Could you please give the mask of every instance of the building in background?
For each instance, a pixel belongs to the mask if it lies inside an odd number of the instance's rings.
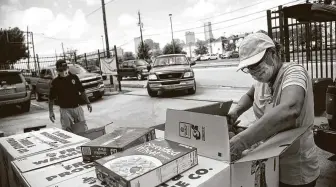
[[[211,22],[206,22],[205,24],[204,22],[204,27],[205,41],[209,41],[210,39],[214,39],[213,32],[212,34],[212,29]]]
[[[135,52],[136,56],[138,52],[138,47],[141,42],[141,38],[140,37],[136,37],[135,39],[134,37]]]
[[[189,31],[185,33],[186,39],[186,44],[189,45],[195,45],[196,40],[195,35],[195,33],[193,32],[189,32]]]

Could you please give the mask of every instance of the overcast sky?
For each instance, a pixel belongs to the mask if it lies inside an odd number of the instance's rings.
[[[137,12],[140,10],[143,24],[143,31],[144,39],[150,38],[159,43],[161,48],[167,43],[171,41],[169,13],[173,14],[173,19],[174,38],[185,40],[185,33],[187,30],[195,32],[198,39],[204,40],[204,28],[201,27],[207,20],[212,22],[213,33],[215,38],[225,35],[226,36],[263,29],[267,31],[266,18],[266,9],[286,3],[295,0],[277,0],[275,1],[267,0],[169,0],[111,0],[105,0],[110,49],[113,45],[120,46],[126,51],[134,51],[134,37],[140,37],[139,27],[137,26],[138,18]],[[28,25],[30,31],[34,32],[35,52],[41,55],[55,54],[55,49],[59,54],[62,50],[61,42],[63,42],[65,50],[69,48],[78,49],[79,53],[95,51],[103,48],[103,45],[101,36],[104,35],[102,13],[101,9],[89,15],[93,11],[101,6],[101,0],[0,0],[0,28],[18,27],[26,31]],[[250,15],[242,18],[226,21],[235,18],[254,13],[259,11],[263,12]],[[237,11],[234,10],[255,4],[255,6]],[[293,3],[305,2],[303,0]]]

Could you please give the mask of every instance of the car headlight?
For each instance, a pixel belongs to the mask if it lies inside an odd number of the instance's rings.
[[[192,76],[194,76],[193,72],[185,72],[184,74],[184,78],[194,77]]]
[[[152,74],[148,76],[148,80],[157,80],[157,76],[154,74]]]

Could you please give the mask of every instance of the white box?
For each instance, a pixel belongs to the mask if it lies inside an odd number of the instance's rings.
[[[47,151],[59,148],[65,146],[74,144],[89,139],[67,132],[57,128],[48,128],[32,132],[14,135],[6,137],[0,138],[0,148],[2,153],[0,156],[0,176],[1,186],[8,187],[14,187],[16,186],[12,168],[11,165],[11,161]]]
[[[262,144],[242,158],[234,162],[231,162],[230,157],[230,153],[228,129],[227,120],[225,116],[229,110],[231,103],[229,102],[224,102],[197,108],[187,111],[168,109],[166,117],[165,131],[164,135],[165,139],[196,147],[199,155],[220,161],[230,165],[230,177],[226,180],[230,181],[230,187],[252,187],[259,186],[260,181],[270,187],[277,187],[279,183],[279,157],[284,150],[288,147],[305,132],[310,128],[308,127],[303,127],[280,133],[268,139]]]
[[[21,178],[22,174],[35,170],[42,168],[59,163],[76,158],[81,157],[81,150],[80,146],[89,141],[89,140],[76,144],[67,147],[56,149],[46,152],[28,157],[21,158],[16,160],[12,161],[12,166],[15,173],[15,181],[19,182],[17,186],[24,186],[25,180]]]
[[[96,177],[96,173],[94,170],[72,178],[61,182],[56,184],[51,187],[53,187],[57,186],[58,187],[105,187],[105,185],[103,185],[101,181],[99,181]]]
[[[85,163],[83,162],[81,157],[79,157],[74,159],[66,161],[45,167],[35,170],[30,171],[25,173],[22,173],[20,177],[21,177],[24,182],[22,185],[25,187],[54,187],[58,186],[59,183],[66,181],[73,178],[95,170],[94,163]],[[73,186],[73,187],[78,186],[78,184]]]
[[[201,156],[198,156],[198,165],[177,176],[173,178],[169,181],[158,186],[159,187],[225,187],[230,186],[230,164],[219,161]]]

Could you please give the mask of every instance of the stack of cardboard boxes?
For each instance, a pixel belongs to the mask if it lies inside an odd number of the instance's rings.
[[[259,187],[264,186],[277,187],[279,182],[279,155],[305,132],[310,128],[304,127],[284,132],[270,138],[239,160],[234,162],[230,161],[229,136],[226,116],[231,106],[231,101],[190,109],[185,111],[168,109],[166,115],[165,132],[148,128],[119,128],[110,133],[91,141],[63,131],[58,129],[58,134],[48,129],[32,133],[30,143],[21,140],[11,144],[13,149],[24,150],[23,144],[35,144],[40,141],[38,149],[22,156],[15,155],[4,145],[7,141],[12,142],[14,137],[9,137],[0,140],[2,147],[1,151],[6,153],[7,157],[9,152],[13,155],[9,160],[12,164],[1,171],[7,174],[8,167],[12,168],[12,177],[0,177],[2,184],[6,181],[18,181],[4,186],[47,187],[67,187],[71,186],[86,187],[100,187],[104,186],[121,187],[175,187],[180,186],[197,187]],[[22,139],[27,138],[28,134],[16,135]],[[48,137],[51,141],[43,137]]]

